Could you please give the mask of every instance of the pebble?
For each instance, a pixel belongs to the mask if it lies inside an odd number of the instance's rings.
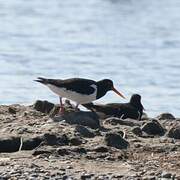
[[[175,120],[175,118],[172,114],[168,113],[164,113],[160,114],[158,117],[157,115],[157,119],[162,120],[168,120],[166,119],[170,120],[168,119],[172,120]]]
[[[137,126],[133,128],[132,131],[135,135],[140,136],[142,136],[142,131],[140,127],[138,126]]]
[[[178,139],[180,139],[180,124],[179,126],[173,127],[168,131],[167,136],[171,138]]]
[[[141,179],[143,180],[154,180],[158,179],[154,176],[146,176]]]
[[[10,114],[16,114],[16,109],[12,107],[8,107],[10,108],[8,110]]]
[[[171,178],[172,174],[167,172],[162,172],[161,177],[164,178]]]
[[[65,167],[68,169],[73,169],[73,167],[69,165],[70,166]]]
[[[95,175],[93,174],[85,174],[81,175],[81,180],[85,180],[89,179],[93,176]]]
[[[70,176],[66,175],[62,177],[62,180],[73,180]]]

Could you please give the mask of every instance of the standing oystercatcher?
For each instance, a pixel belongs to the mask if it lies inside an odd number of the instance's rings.
[[[108,117],[112,116],[117,117],[124,119],[128,118],[137,119],[141,120],[141,117],[143,113],[144,108],[141,102],[141,96],[138,94],[133,94],[131,97],[129,102],[127,103],[111,103],[103,105],[96,105],[92,103],[85,104],[81,104],[86,108],[91,110],[102,116]]]
[[[51,89],[55,94],[59,95],[60,99],[60,112],[63,113],[64,111],[63,105],[62,102],[62,98],[64,97],[71,100],[76,102],[76,109],[77,109],[79,104],[82,104],[89,103],[104,96],[107,92],[111,90],[118,94],[120,96],[124,98],[125,98],[121,93],[114,88],[113,83],[112,81],[108,79],[104,79],[99,81],[95,81],[88,79],[78,78],[64,79],[66,80],[58,79],[48,79],[40,77],[38,77],[36,81],[41,83],[45,85]]]

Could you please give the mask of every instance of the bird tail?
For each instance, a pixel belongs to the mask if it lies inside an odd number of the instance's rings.
[[[46,85],[47,84],[49,83],[49,80],[45,78],[39,77],[35,80],[33,81],[39,82]]]

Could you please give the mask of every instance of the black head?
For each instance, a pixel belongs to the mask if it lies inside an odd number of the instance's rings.
[[[133,106],[139,108],[137,109],[142,109],[143,110],[144,109],[142,104],[141,103],[141,96],[138,94],[133,94],[131,97],[130,102]]]
[[[98,90],[97,94],[97,98],[99,98],[105,95],[107,91],[113,90],[115,93],[124,98],[125,98],[121,93],[114,88],[113,81],[109,79],[104,79],[102,80],[97,82]]]
[[[133,94],[131,97],[130,102],[141,102],[141,96],[138,94]]]
[[[102,83],[102,87],[103,85],[104,87],[108,92],[108,90],[112,90],[114,86],[113,85],[113,81],[109,79],[104,79],[100,81]]]

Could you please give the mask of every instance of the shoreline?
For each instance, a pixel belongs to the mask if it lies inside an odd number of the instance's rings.
[[[145,112],[149,118],[155,118],[162,114],[167,114],[165,113],[170,114],[172,114],[176,119],[180,119],[180,115],[177,115],[169,111],[161,111],[163,112],[157,111],[159,112],[155,111],[148,111],[148,109],[146,109]],[[10,106],[15,105],[26,106],[30,106],[34,104],[29,102],[27,103],[14,103],[0,104],[0,106]],[[80,104],[80,108],[82,111],[86,111],[87,109],[81,105]],[[50,102],[50,101],[45,99],[41,99],[41,101],[48,101]],[[58,105],[58,101],[57,103],[52,102],[50,103],[56,104],[54,105]],[[99,104],[103,104],[103,102],[99,102],[101,103],[96,103]]]
[[[176,179],[180,178],[179,168],[180,164],[180,119],[170,114],[162,114],[155,118],[150,118],[145,115],[141,121],[130,119],[123,120],[118,118],[113,117],[102,119],[91,112],[74,112],[73,107],[67,107],[68,112],[63,116],[53,116],[56,114],[58,107],[51,103],[43,101],[39,101],[39,105],[37,102],[33,105],[28,106],[16,104],[17,105],[0,105],[0,179],[23,179],[27,178],[34,179],[52,178],[67,179],[146,179],[167,178]]]

